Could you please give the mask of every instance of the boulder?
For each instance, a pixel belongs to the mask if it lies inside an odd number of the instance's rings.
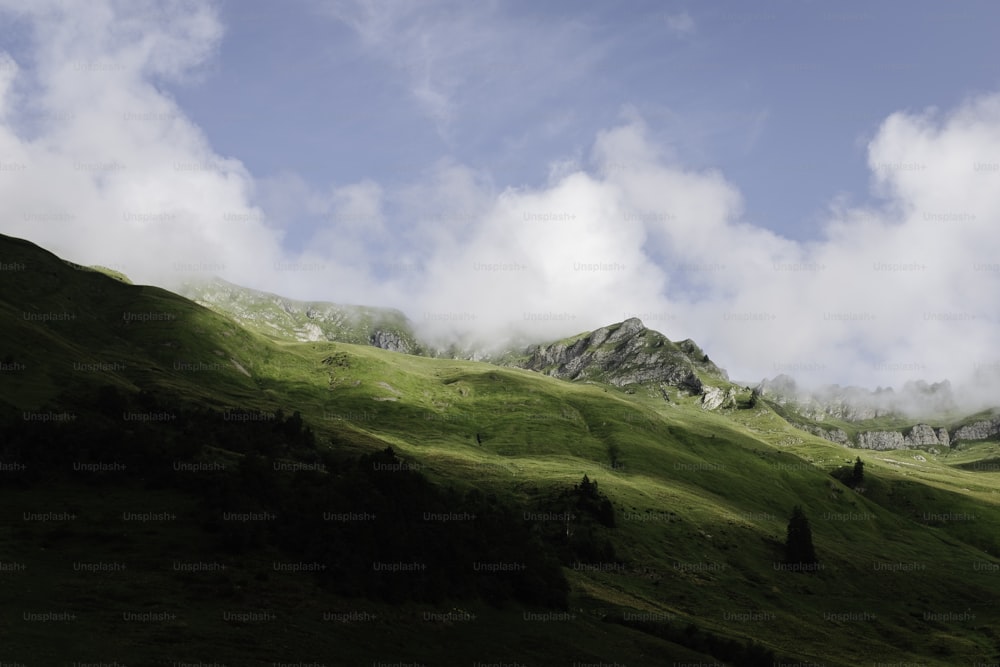
[[[736,406],[736,393],[733,388],[723,389],[712,387],[704,387],[702,395],[701,404],[702,409],[711,410],[722,408],[731,408]]]

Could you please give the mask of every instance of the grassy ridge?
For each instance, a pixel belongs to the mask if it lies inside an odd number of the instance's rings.
[[[350,602],[317,592],[307,575],[263,578],[273,554],[248,557],[216,584],[167,572],[161,564],[95,588],[55,555],[55,545],[72,559],[145,561],[180,538],[145,526],[129,539],[97,544],[81,530],[16,521],[21,510],[44,504],[37,490],[5,491],[0,561],[30,560],[30,570],[13,576],[4,610],[5,638],[36,650],[35,663],[77,653],[82,661],[103,651],[130,665],[153,645],[174,644],[177,657],[266,664],[260,656],[317,659],[333,650],[355,651],[344,656],[421,659],[427,664],[457,664],[527,656],[540,665],[598,660],[642,665],[709,656],[655,637],[688,625],[743,642],[752,639],[787,657],[832,666],[874,661],[950,665],[997,659],[998,536],[1000,475],[986,464],[996,457],[995,443],[939,453],[852,451],[792,428],[767,407],[718,413],[701,410],[696,397],[673,403],[596,384],[573,384],[525,371],[469,362],[423,358],[342,343],[281,343],[247,331],[231,321],[161,289],[123,284],[95,272],[78,271],[30,244],[2,237],[3,260],[28,267],[0,275],[0,352],[25,368],[3,372],[0,399],[20,411],[70,410],[74,393],[101,384],[151,391],[220,409],[299,410],[322,444],[334,440],[342,454],[367,453],[390,445],[434,481],[491,492],[512,502],[538,501],[587,474],[613,502],[617,519],[611,541],[622,563],[586,562],[566,567],[575,618],[557,623],[524,621],[523,610],[476,609],[482,622],[429,625],[413,620],[422,606]],[[90,614],[71,629],[45,623],[11,625],[22,609],[37,609],[42,599],[112,610],[146,603],[140,584],[177,609],[200,605],[185,617],[183,628],[151,624],[121,627],[109,613]],[[806,509],[823,569],[813,575],[783,571],[781,547],[789,512],[798,503]],[[256,628],[217,622],[230,600],[282,609],[282,620],[263,636]],[[137,498],[129,487],[94,498],[83,485],[58,489],[62,505],[110,511]],[[320,609],[365,607],[391,622],[399,644],[384,644],[379,623],[323,623]],[[829,475],[861,454],[868,479],[864,494],[847,489]],[[608,622],[625,613],[645,615],[654,625],[638,629]],[[25,318],[23,313],[76,315],[66,322]],[[174,318],[126,321],[125,313],[171,314]],[[311,657],[293,647],[304,643],[316,647]],[[161,501],[183,506],[183,495]]]
[[[274,339],[289,340],[333,340],[357,344],[370,344],[372,335],[378,332],[393,334],[403,349],[415,352],[422,349],[410,322],[402,312],[392,309],[318,302],[303,302],[237,286],[217,278],[211,281],[187,283],[180,291],[183,295],[229,317],[248,329]]]

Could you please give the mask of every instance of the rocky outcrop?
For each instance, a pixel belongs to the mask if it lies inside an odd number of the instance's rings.
[[[1000,433],[1000,417],[992,419],[979,421],[956,429],[952,435],[952,440],[961,441],[983,440]]]
[[[803,428],[813,434],[832,442],[846,446],[850,446],[850,441],[845,431],[839,428],[827,429],[814,425],[807,425]]]
[[[917,424],[903,437],[908,447],[933,446],[949,446],[950,440],[947,431],[941,427],[936,433],[933,428],[926,424]]]
[[[949,433],[943,427],[936,430],[927,424],[917,424],[906,433],[895,431],[872,431],[860,433],[857,438],[857,446],[861,448],[880,450],[943,446],[948,447],[950,443]]]
[[[321,328],[317,325],[312,323],[306,323],[301,327],[294,330],[294,332],[298,340],[302,342],[313,342],[327,340]]]
[[[830,385],[811,391],[800,388],[790,376],[780,375],[770,380],[764,379],[757,388],[762,396],[775,403],[789,407],[802,416],[812,421],[822,421],[828,417],[851,422],[858,422],[888,416],[916,417],[946,413],[955,407],[951,386],[947,381],[931,384],[924,382],[907,382],[898,393],[891,388],[879,388],[873,391],[857,387],[842,387],[838,385]]]
[[[405,338],[396,331],[377,329],[369,336],[369,344],[374,347],[391,351],[410,354],[414,351],[414,347],[411,341]]]
[[[780,375],[770,380],[764,380],[753,390],[759,395],[777,404],[790,407],[800,415],[812,421],[822,421],[829,417],[847,421],[859,421],[876,418],[890,413],[873,403],[865,402],[859,392],[864,391],[853,388],[828,387],[818,392],[809,392],[798,387],[793,378],[786,375]]]
[[[714,387],[705,387],[702,395],[701,404],[702,409],[711,410],[722,408],[732,408],[736,407],[736,393],[734,388],[721,389]]]
[[[399,310],[323,302],[303,302],[230,284],[218,278],[205,282],[187,283],[179,292],[198,303],[235,320],[243,326],[268,336],[304,342],[331,341],[374,346],[393,351],[415,354],[421,350],[421,344],[416,336],[413,324]]]
[[[855,422],[878,418],[885,415],[892,414],[891,410],[885,410],[869,405],[854,403],[844,400],[839,400],[829,403],[823,404],[819,404],[814,411],[815,414],[828,416],[845,421],[851,422]]]
[[[897,431],[871,431],[858,434],[857,439],[857,447],[865,449],[882,450],[901,449],[906,448],[907,444],[902,434]]]
[[[949,435],[946,429],[940,428],[936,430],[927,424],[917,424],[906,433],[895,431],[870,431],[859,433],[856,439],[856,447],[865,449],[882,450],[929,447],[948,447],[950,443]],[[812,424],[797,425],[804,430],[830,441],[846,446],[852,446],[850,438],[841,428],[828,429]]]
[[[875,431],[858,434],[858,446],[873,449],[884,449],[930,447],[950,447],[952,442],[982,440],[1000,434],[1000,417],[990,420],[983,420],[958,428],[951,434],[944,428],[934,428],[926,424],[917,424],[904,434],[890,431]]]
[[[766,398],[781,405],[796,401],[800,398],[801,394],[793,378],[787,375],[781,374],[772,379],[764,379],[753,390],[753,394]]]
[[[602,328],[576,338],[547,345],[535,345],[526,350],[527,360],[517,366],[568,380],[591,380],[609,383],[619,387],[647,383],[676,387],[691,395],[701,395],[705,389],[695,370],[724,379],[726,372],[717,367],[691,341],[685,341],[689,350],[696,350],[701,356],[693,360],[679,344],[675,344],[659,333],[646,328],[638,318],[631,318],[621,323]]]

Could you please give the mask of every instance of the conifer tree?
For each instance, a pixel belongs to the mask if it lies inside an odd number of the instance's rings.
[[[817,559],[812,541],[811,529],[807,518],[801,506],[795,506],[787,528],[786,553],[786,561],[790,564],[817,564]]]
[[[862,484],[864,480],[864,464],[860,457],[857,457],[853,470],[851,478],[852,482],[852,487],[856,487]]]

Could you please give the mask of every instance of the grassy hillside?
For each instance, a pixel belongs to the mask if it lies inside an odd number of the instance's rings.
[[[318,302],[302,302],[230,284],[218,278],[208,282],[187,284],[182,291],[185,296],[234,320],[248,329],[272,338],[296,341],[326,340],[366,345],[371,344],[387,349],[417,353],[423,349],[404,313],[392,309]]]
[[[29,243],[0,236],[0,260],[25,267],[0,274],[0,397],[10,415],[48,415],[53,427],[63,413],[96,420],[84,398],[108,385],[137,401],[140,389],[165,404],[250,414],[299,411],[333,465],[390,446],[407,465],[441,489],[480,492],[524,513],[522,519],[542,541],[577,540],[596,555],[564,559],[563,571],[570,587],[566,610],[539,608],[514,600],[498,607],[475,595],[433,603],[344,597],[310,572],[276,572],[272,563],[287,557],[271,542],[234,554],[220,548],[198,519],[198,489],[163,485],[127,471],[98,478],[82,473],[44,487],[17,481],[24,471],[4,470],[0,563],[26,566],[0,572],[6,588],[0,612],[0,660],[46,665],[72,660],[151,664],[198,660],[249,665],[311,660],[327,664],[407,661],[430,665],[484,663],[665,665],[674,662],[749,664],[735,649],[756,643],[776,663],[854,665],[872,662],[951,665],[1000,660],[1000,612],[994,603],[1000,593],[1000,479],[995,442],[940,453],[852,451],[793,428],[767,406],[718,412],[702,410],[696,397],[663,398],[592,382],[570,383],[527,370],[398,354],[358,344],[274,341],[178,296],[74,268]],[[584,517],[545,512],[586,474],[612,502],[614,526],[595,526]],[[783,544],[789,515],[796,504],[805,508],[822,569],[807,574],[783,568]],[[213,440],[197,456],[236,469],[251,453]],[[860,454],[866,465],[864,487],[850,489],[830,475]],[[133,523],[116,520],[123,511],[172,512],[177,520]],[[227,568],[197,573],[174,571],[174,561],[224,564]],[[74,571],[77,563],[126,563],[121,572]],[[73,621],[25,620],[24,613],[64,612],[77,614]],[[174,614],[140,622],[124,620],[122,612],[138,610]],[[75,513],[76,519],[24,520],[24,513]],[[265,460],[307,461],[298,449]],[[228,612],[266,612],[262,621]],[[203,429],[184,437],[204,440]],[[352,551],[345,542],[333,554]]]

